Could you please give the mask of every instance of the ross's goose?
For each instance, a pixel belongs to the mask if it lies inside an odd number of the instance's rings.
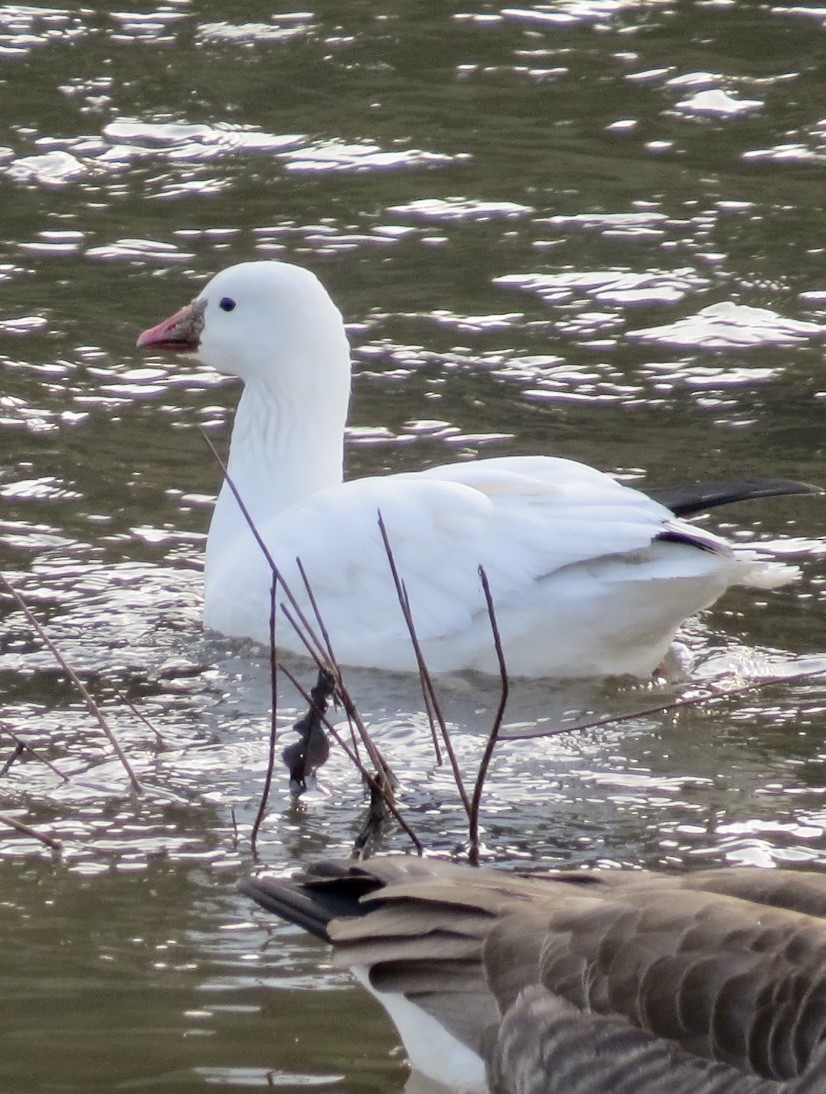
[[[241,889],[269,911],[333,944],[333,967],[348,968],[381,1003],[396,1026],[414,1068],[453,1091],[486,1090],[499,1094],[811,1094],[826,1090],[826,877],[814,872],[727,867],[675,877],[625,870],[523,875],[407,856],[386,856],[364,862],[321,862],[293,880],[265,874],[242,881]]]
[[[430,670],[498,670],[478,573],[480,564],[488,575],[510,673],[538,677],[574,677],[628,674],[646,678],[661,662],[681,621],[715,601],[730,584],[771,589],[796,577],[797,568],[763,560],[681,520],[656,500],[591,467],[565,459],[543,456],[494,458],[441,466],[417,472],[343,481],[343,443],[351,386],[350,348],[341,316],[319,280],[308,270],[275,260],[235,264],[215,275],[193,302],[139,337],[139,346],[196,355],[201,362],[244,381],[231,441],[227,471],[292,592],[307,603],[295,559],[302,559],[341,664],[407,671],[416,665],[377,525],[377,514],[383,517]],[[227,483],[218,496],[206,549],[204,622],[218,632],[268,642],[271,572]],[[304,646],[283,620],[278,627],[278,644],[302,654]]]

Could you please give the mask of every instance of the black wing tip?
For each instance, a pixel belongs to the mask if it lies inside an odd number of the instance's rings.
[[[722,505],[763,498],[800,495],[814,496],[824,494],[824,487],[800,481],[781,478],[743,478],[647,490],[648,495],[662,504],[678,517],[690,516]]]
[[[327,926],[331,916],[325,913],[325,909],[317,904],[304,893],[300,883],[268,875],[246,877],[239,882],[238,887],[241,893],[250,898],[267,912],[286,922],[297,926],[325,941],[329,941]]]
[[[366,914],[367,910],[361,899],[385,884],[356,862],[330,860],[316,863],[290,877],[264,872],[241,879],[238,884],[240,892],[251,899],[265,910],[281,919],[298,926],[324,940],[329,941],[327,927],[332,919],[357,917]]]

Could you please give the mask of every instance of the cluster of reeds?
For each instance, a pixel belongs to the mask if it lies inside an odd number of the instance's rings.
[[[306,714],[292,727],[299,735],[282,749],[281,758],[286,765],[291,793],[298,798],[329,756],[331,741],[341,749],[360,777],[369,799],[365,820],[354,842],[353,855],[366,856],[379,843],[386,822],[395,820],[420,855],[426,849],[395,798],[399,780],[387,758],[379,750],[347,684],[345,670],[338,660],[309,579],[300,561],[296,560],[312,615],[310,619],[282,575],[224,467],[227,482],[271,570],[269,618],[271,707],[268,753],[264,784],[250,836],[252,854],[256,853],[258,835],[267,810],[278,758],[277,699],[279,680],[283,674],[307,705]],[[510,693],[508,669],[498,627],[494,597],[483,567],[478,572],[499,669],[500,685],[499,700],[472,783],[460,767],[432,674],[425,660],[403,576],[398,572],[391,541],[379,512],[377,522],[400,607],[414,654],[436,763],[448,762],[459,799],[467,817],[467,858],[475,866],[480,859],[480,819],[484,787],[495,748],[499,742]],[[508,734],[507,740],[536,739],[583,731],[707,703],[720,702],[775,682],[775,678],[761,678],[736,687],[721,689],[712,683],[672,702],[659,703],[619,716],[607,716],[530,733]],[[112,726],[99,705],[13,586],[0,574],[0,582],[81,697],[124,768],[131,793],[138,797],[145,792]],[[277,631],[280,619],[294,630],[317,671],[316,684],[308,689],[278,657]],[[10,739],[14,748],[0,770],[4,774],[24,753],[45,764],[62,779],[67,779],[46,757],[26,743],[11,727],[0,721],[0,732]],[[59,840],[37,831],[13,817],[0,813],[0,822],[43,843],[58,857],[63,849]],[[343,730],[328,716],[331,702],[345,713],[347,727]],[[802,682],[822,673],[805,672],[781,678],[785,685]],[[157,735],[154,728],[125,696],[118,697]]]
[[[281,756],[288,769],[291,791],[298,797],[329,755],[327,732],[357,770],[370,795],[367,817],[355,840],[353,852],[357,857],[368,853],[380,838],[381,828],[389,816],[398,823],[420,855],[426,849],[397,804],[395,790],[399,783],[391,765],[375,744],[346,681],[345,670],[338,661],[308,576],[299,558],[295,560],[314,619],[309,619],[277,566],[216,450],[206,438],[253,536],[266,559],[271,572],[269,630],[272,703],[268,762],[264,788],[251,835],[251,847],[255,854],[258,831],[265,815],[277,757],[277,690],[279,674],[284,674],[308,705],[307,714],[294,725],[300,739],[284,748]],[[395,590],[415,659],[436,762],[442,765],[444,751],[461,804],[467,816],[467,858],[475,866],[480,860],[480,815],[485,784],[493,754],[500,737],[510,693],[510,680],[496,616],[495,601],[483,566],[478,571],[499,669],[500,696],[470,791],[455,752],[434,681],[423,653],[404,579],[398,570],[390,539],[380,511],[376,517]],[[776,682],[775,678],[764,678],[724,690],[712,683],[690,695],[616,716],[607,716],[526,734],[508,734],[508,740],[537,739],[584,731],[728,699]],[[318,672],[317,684],[309,692],[277,656],[277,622],[280,617],[295,631]],[[350,732],[343,734],[327,716],[331,701],[345,713]],[[786,685],[804,681],[822,673],[805,672],[781,678]]]

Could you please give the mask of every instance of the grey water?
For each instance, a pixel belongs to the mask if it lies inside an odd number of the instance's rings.
[[[306,263],[325,280],[348,320],[356,367],[347,474],[381,473],[485,455],[542,452],[577,458],[647,486],[766,474],[825,484],[823,339],[826,328],[826,86],[823,80],[826,8],[729,0],[562,0],[526,6],[328,1],[313,8],[184,0],[109,6],[90,0],[81,7],[0,4],[0,567],[105,711],[146,790],[135,798],[109,742],[11,596],[0,599],[1,760],[13,755],[12,731],[41,752],[56,770],[27,755],[1,771],[2,812],[62,841],[60,862],[36,841],[1,824],[0,1090],[11,1092],[278,1090],[402,1091],[405,1061],[384,1018],[347,978],[326,968],[325,949],[288,927],[273,929],[236,894],[236,880],[254,866],[249,837],[265,774],[271,681],[260,651],[201,633],[199,567],[219,471],[202,434],[225,452],[238,386],[195,364],[136,351],[136,335],[190,299],[217,268],[257,256]],[[682,635],[692,675],[679,685],[520,686],[507,715],[510,733],[521,735],[771,677],[763,687],[682,710],[629,718],[588,731],[502,743],[489,776],[482,817],[488,860],[685,868],[711,862],[820,866],[826,859],[824,747],[824,501],[787,497],[719,511],[709,523],[739,541],[760,541],[803,569],[799,583],[768,595],[734,591]],[[462,847],[467,825],[448,771],[435,765],[420,694],[412,681],[358,672],[349,685],[386,756],[403,775],[399,803],[427,846],[446,852]],[[296,806],[278,772],[257,858],[285,871],[313,857],[347,854],[363,817],[364,795],[346,759],[335,749],[319,792]],[[495,680],[446,680],[441,697],[463,768],[472,779],[499,696]],[[282,681],[277,720],[288,731],[302,701]],[[404,834],[388,828],[385,849],[408,850]]]

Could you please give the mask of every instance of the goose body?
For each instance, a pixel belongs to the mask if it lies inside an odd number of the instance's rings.
[[[245,381],[233,428],[228,467],[230,477],[285,581],[313,617],[296,560],[301,559],[340,663],[396,671],[415,670],[415,660],[378,527],[378,513],[383,519],[427,662],[432,671],[499,671],[477,568],[484,567],[491,588],[509,670],[513,676],[574,677],[625,674],[648,677],[663,658],[680,624],[736,583],[769,589],[794,578],[796,568],[764,560],[678,518],[662,503],[584,464],[546,456],[494,458],[446,465],[417,472],[343,481],[343,442],[351,379],[349,347],[341,315],[317,278],[307,270],[282,262],[260,261],[229,267],[215,276],[191,304],[140,336],[139,345],[194,354],[204,363]],[[207,539],[204,624],[224,634],[269,642],[271,570],[227,482],[219,494]],[[283,619],[278,626],[278,645],[302,653],[302,642]]]
[[[812,1094],[826,1090],[826,877],[807,872],[725,868],[676,877],[628,871],[518,874],[405,856],[386,856],[363,862],[321,863],[290,880],[263,873],[242,883],[242,890],[269,911],[332,943],[334,966],[351,969],[384,1006],[397,1027],[413,1067],[452,1090],[514,1094]]]

